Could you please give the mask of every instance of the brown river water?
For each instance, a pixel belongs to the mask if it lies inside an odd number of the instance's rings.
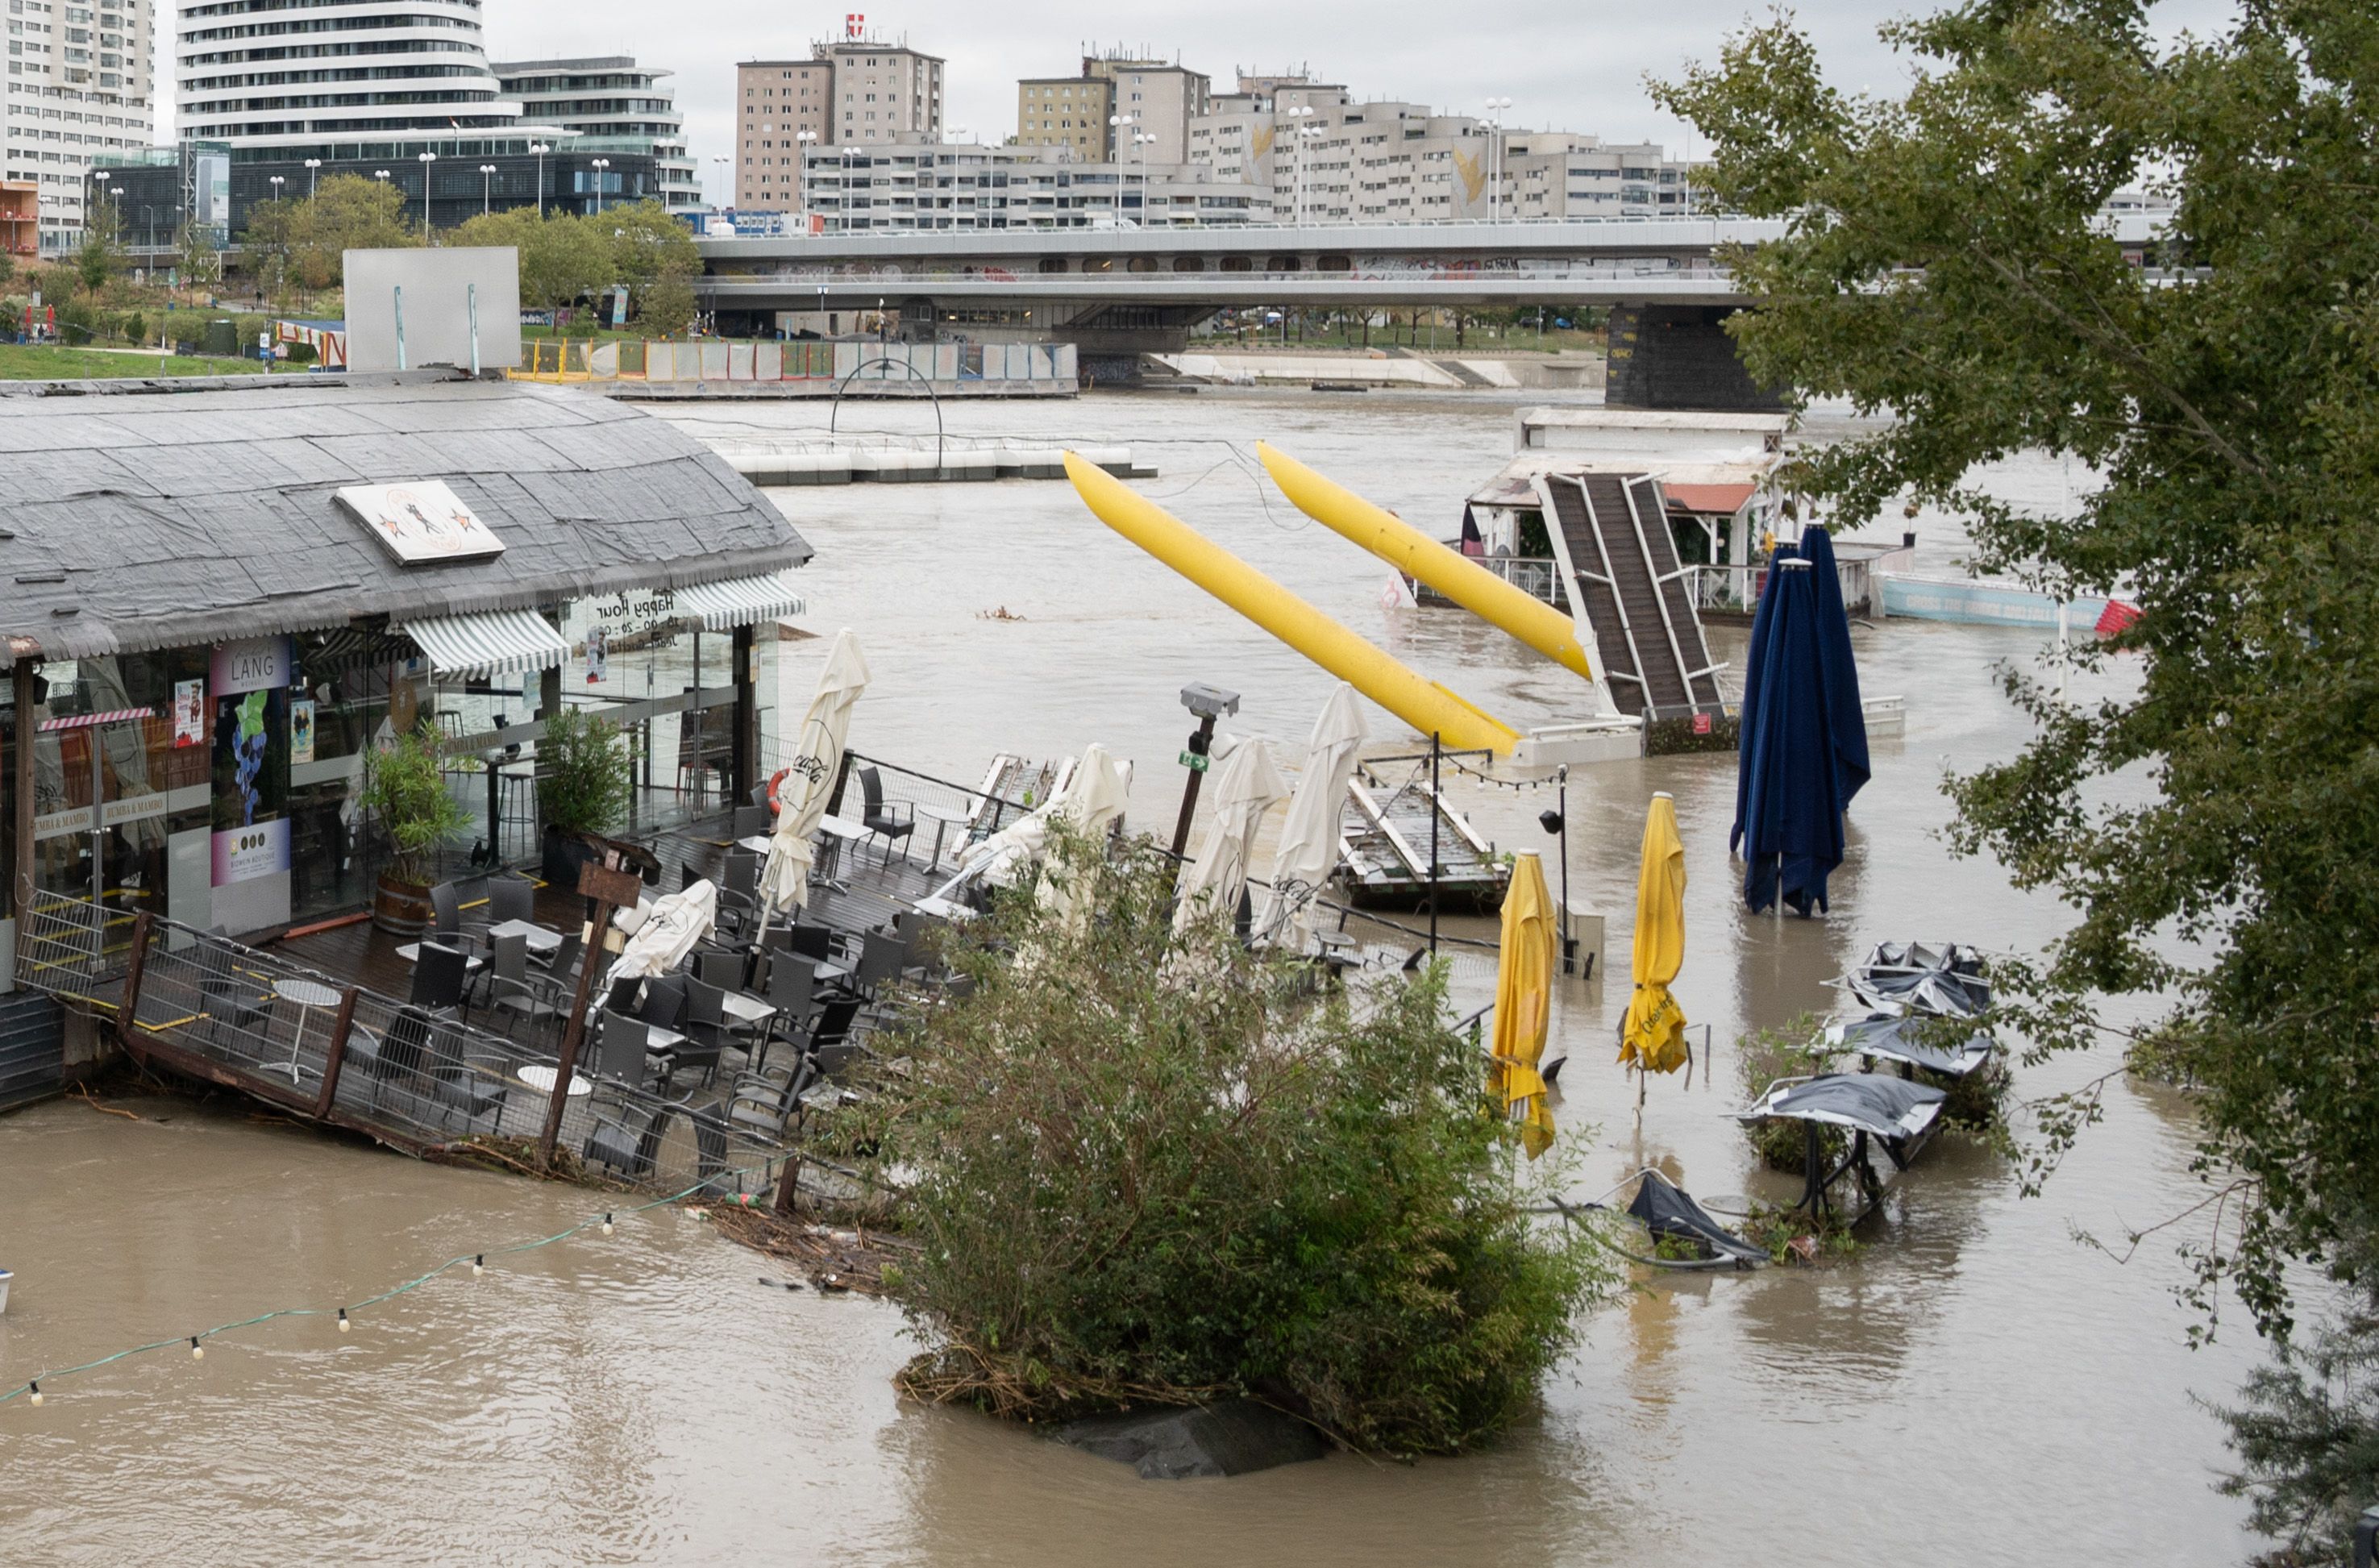
[[[1157,1483],[981,1417],[899,1401],[888,1378],[914,1345],[888,1307],[761,1286],[771,1266],[670,1209],[440,1279],[334,1329],[325,1317],[286,1318],[216,1340],[201,1363],[175,1348],[52,1383],[45,1405],[0,1405],[0,1562],[499,1562],[1203,1563],[1673,1562],[2238,1563],[2252,1548],[2239,1503],[2216,1496],[2221,1429],[2192,1397],[2228,1398],[2256,1353],[2240,1324],[2192,1353],[2171,1248],[2152,1239],[2127,1266],[2075,1243],[2076,1228],[2113,1238],[2190,1200],[2188,1107],[2177,1095],[2122,1083],[2044,1198],[2022,1200],[2003,1161],[1945,1137],[1897,1187],[1856,1260],[1827,1270],[1657,1278],[1593,1312],[1534,1413],[1475,1457],[1397,1466],[1345,1455],[1226,1482]],[[933,773],[973,778],[995,749],[1058,756],[1094,740],[1139,761],[1134,821],[1162,830],[1179,795],[1180,684],[1202,679],[1245,694],[1238,727],[1301,746],[1328,679],[1104,529],[1059,482],[775,491],[819,555],[806,573],[815,631],[857,630],[876,678],[854,719],[853,745]],[[1747,917],[1727,854],[1733,758],[1678,758],[1576,769],[1570,787],[1572,895],[1610,913],[1610,959],[1624,973],[1637,841],[1650,791],[1673,791],[1690,866],[1684,1008],[1714,1030],[1717,1083],[1653,1083],[1640,1132],[1611,1050],[1626,988],[1569,988],[1553,1026],[1572,1055],[1556,1114],[1585,1197],[1657,1161],[1701,1197],[1787,1191],[1752,1165],[1734,1123],[1733,1034],[1833,1005],[1832,978],[1877,940],[1920,935],[2023,950],[2059,928],[2059,908],[1946,850],[1941,772],[2011,754],[2024,731],[1995,693],[1993,664],[2036,655],[2033,633],[1899,621],[1856,633],[1866,690],[1906,695],[1908,735],[1878,742],[1827,919]],[[445,1259],[552,1234],[587,1217],[585,1193],[431,1166],[211,1105],[127,1101],[138,1122],[61,1102],[0,1120],[0,1264],[18,1272],[0,1333],[0,1386],[141,1343],[288,1307],[327,1307],[392,1288]],[[952,432],[1126,442],[1165,472],[1144,486],[1179,515],[1496,715],[1525,726],[1573,717],[1569,679],[1460,611],[1383,611],[1384,567],[1255,488],[1238,458],[1261,436],[1443,534],[1509,448],[1512,404],[1464,398],[1122,395],[951,409]],[[1547,849],[1534,818],[1551,791],[1453,788],[1499,847]],[[824,425],[822,407],[711,406],[675,415],[709,435],[791,432]],[[2003,494],[2052,505],[2070,483],[2052,464],[2013,463],[1994,477]],[[2023,1069],[2032,1096],[2094,1077],[2112,1057]],[[925,409],[851,405],[843,425],[929,431]],[[786,646],[787,694],[801,700],[825,642]],[[1918,521],[1928,567],[1959,548],[1937,518]],[[1491,973],[1474,957],[1455,967],[1465,1003],[1484,999]]]

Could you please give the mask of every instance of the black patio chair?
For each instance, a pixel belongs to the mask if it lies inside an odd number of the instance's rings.
[[[739,951],[712,948],[697,950],[693,959],[694,975],[705,983],[731,991],[743,989],[747,977],[748,964],[746,955]]]
[[[432,1013],[421,1006],[407,1005],[395,1011],[383,1033],[376,1035],[360,1027],[352,1028],[344,1053],[342,1084],[361,1080],[367,1084],[368,1103],[376,1106],[383,1091],[395,1081],[417,1085],[425,1075],[435,1022]]]
[[[211,1031],[229,1021],[243,1031],[257,1030],[270,1014],[261,982],[239,971],[236,949],[218,934],[211,934],[199,941],[198,983],[202,1014],[211,1020]]]
[[[467,950],[485,947],[484,925],[476,928],[466,925],[462,908],[466,899],[464,886],[449,881],[434,885],[430,891],[433,914],[430,931],[425,935],[431,939]]]
[[[739,1182],[728,1166],[729,1152],[727,1129],[714,1112],[688,1112],[688,1119],[694,1131],[696,1145],[696,1175],[700,1191],[712,1197],[731,1198],[737,1195]]]
[[[736,807],[733,812],[731,837],[737,840],[768,834],[773,826],[765,801],[761,803]]]
[[[527,880],[514,876],[492,878],[488,885],[489,903],[489,923],[490,926],[516,920],[535,923],[535,888]]]
[[[640,1019],[615,1012],[606,1012],[601,1016],[592,1070],[598,1079],[631,1088],[642,1088],[648,1075],[650,1050],[648,1026]]]
[[[426,939],[419,946],[408,998],[411,1005],[441,1012],[461,1007],[468,983],[469,957],[461,947]]]
[[[496,1130],[513,1081],[506,1075],[470,1065],[465,1053],[465,1037],[450,1025],[441,1024],[429,1033],[427,1077],[432,1101],[451,1125],[458,1119],[464,1130]],[[476,1126],[484,1118],[484,1129]]]
[[[763,1047],[779,1037],[796,1042],[805,1035],[816,995],[815,960],[791,953],[771,955],[768,966],[766,998],[776,1010],[763,1034]]]
[[[655,1172],[658,1153],[670,1120],[690,1104],[690,1097],[682,1102],[665,1103],[640,1116],[633,1109],[623,1108],[620,1119],[599,1116],[583,1149],[588,1163],[601,1164],[630,1182],[649,1178]]]
[[[886,841],[885,863],[888,867],[893,851],[913,832],[916,825],[910,806],[904,802],[886,803],[880,773],[874,766],[864,766],[859,771],[864,800],[863,824],[872,838],[881,838]]]
[[[718,1063],[728,1043],[723,1005],[725,990],[689,977],[685,983],[685,1007],[678,1027],[685,1041],[672,1053],[671,1074],[681,1068],[699,1067],[704,1070],[706,1086],[715,1080]]]
[[[803,1055],[814,1063],[820,1076],[832,1076],[860,1055],[865,1049],[851,1038],[864,1004],[859,998],[843,996],[826,1002],[803,1041]]]
[[[811,1079],[805,1059],[789,1075],[781,1078],[763,1073],[747,1072],[740,1075],[726,1105],[726,1119],[731,1128],[772,1142],[781,1142],[799,1100],[797,1095]]]
[[[487,1007],[503,1017],[508,1026],[515,1020],[525,1020],[533,1030],[540,1025],[558,1028],[564,1009],[554,998],[551,981],[542,974],[533,974],[528,964],[525,934],[515,933],[496,937],[489,971]]]
[[[636,1015],[649,1026],[676,1031],[684,1013],[686,999],[686,977],[680,975],[663,975],[649,978],[645,982],[643,1000]]]

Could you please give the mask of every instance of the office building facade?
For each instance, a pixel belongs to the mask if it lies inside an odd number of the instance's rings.
[[[520,102],[525,121],[608,142],[650,143],[663,202],[673,212],[698,212],[705,205],[696,166],[688,151],[682,121],[671,90],[661,79],[674,74],[668,69],[642,66],[632,56],[619,55],[494,63],[492,66],[506,98]]]

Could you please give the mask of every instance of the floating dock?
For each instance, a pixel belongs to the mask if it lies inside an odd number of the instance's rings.
[[[866,483],[926,483],[986,482],[1004,478],[1064,479],[1064,454],[1069,449],[1117,478],[1140,479],[1157,477],[1155,465],[1137,463],[1129,446],[1066,446],[1008,440],[859,437],[828,437],[793,440],[716,440],[709,443],[743,477],[763,488]]]

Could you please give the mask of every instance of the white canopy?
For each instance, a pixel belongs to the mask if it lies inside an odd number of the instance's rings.
[[[1263,814],[1288,794],[1287,787],[1273,759],[1269,743],[1257,738],[1240,740],[1225,759],[1215,778],[1208,822],[1192,862],[1181,870],[1175,922],[1177,932],[1214,911],[1226,916],[1235,911],[1248,875],[1251,846]]]
[[[968,857],[952,887],[979,876],[1001,887],[1012,886],[1026,868],[1045,854],[1051,824],[1062,816],[1083,835],[1104,832],[1126,811],[1132,764],[1110,757],[1105,746],[1094,742],[1088,746],[1061,790],[1019,821],[984,839]]]
[[[785,912],[806,904],[808,881],[814,856],[813,841],[842,765],[852,707],[871,678],[853,633],[846,627],[838,633],[799,735],[794,757],[779,788],[779,812],[768,854],[758,881],[757,895],[767,909]]]
[[[1259,939],[1303,950],[1310,947],[1315,929],[1314,904],[1338,861],[1343,814],[1359,747],[1368,733],[1354,687],[1342,681],[1334,691],[1315,722],[1275,854],[1268,889],[1260,901],[1253,927]]]

